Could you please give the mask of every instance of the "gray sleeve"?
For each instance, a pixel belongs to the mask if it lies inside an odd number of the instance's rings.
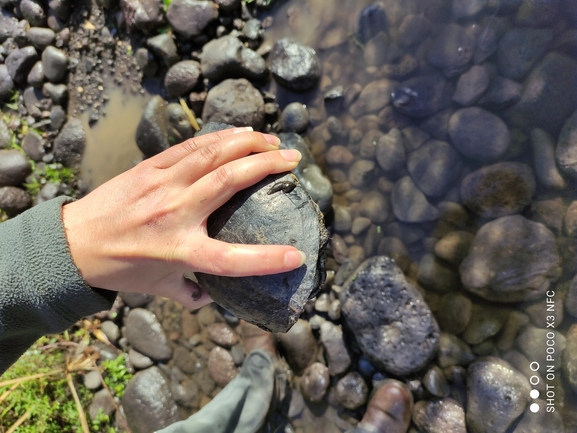
[[[0,224],[0,375],[4,372],[22,353],[42,335],[64,331],[82,317],[110,308],[116,296],[116,292],[88,287],[82,278],[71,257],[62,220],[62,204],[74,200],[68,197],[59,197],[34,207],[13,219]]]

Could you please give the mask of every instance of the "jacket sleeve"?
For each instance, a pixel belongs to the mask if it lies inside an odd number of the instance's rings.
[[[117,293],[110,291],[89,287],[82,278],[72,259],[64,230],[62,219],[62,205],[74,200],[68,197],[59,197],[36,206],[16,217],[0,224],[0,375],[28,348],[42,335],[62,332],[84,316],[111,308]]]

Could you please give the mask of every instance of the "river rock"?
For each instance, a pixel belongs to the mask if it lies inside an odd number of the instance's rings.
[[[475,357],[469,345],[453,334],[441,332],[439,339],[438,362],[441,368],[458,365],[468,365]]]
[[[193,60],[186,60],[179,62],[170,67],[165,76],[164,82],[167,93],[172,96],[179,96],[184,95],[191,91],[196,85],[199,79],[201,71],[200,70],[200,64]]]
[[[162,59],[167,67],[169,67],[176,63],[180,58],[178,54],[176,45],[173,38],[168,34],[159,34],[159,35],[152,37],[147,40],[147,44],[153,53]]]
[[[229,349],[233,346],[238,343],[239,339],[237,334],[228,326],[224,323],[216,322],[208,325],[206,329],[208,338],[215,343],[225,348]]]
[[[380,167],[386,171],[396,171],[404,168],[406,160],[405,149],[403,135],[397,128],[392,128],[387,134],[380,137],[376,144],[376,153],[375,155]]]
[[[23,48],[14,50],[6,57],[5,62],[8,73],[13,81],[22,84],[24,84],[31,69],[38,59],[38,54],[36,50],[33,46],[27,46]]]
[[[30,164],[25,156],[17,150],[13,149],[5,150],[0,150],[0,186],[19,186],[32,171]]]
[[[360,42],[365,44],[381,32],[386,31],[387,27],[387,16],[384,4],[377,2],[362,9],[358,16],[357,34]]]
[[[151,157],[169,148],[168,135],[168,128],[166,114],[167,104],[162,97],[157,95],[151,98],[146,106],[136,131],[136,142],[139,148],[146,157]]]
[[[181,420],[181,418],[178,407],[171,394],[169,384],[158,367],[152,367],[137,373],[131,378],[121,399],[125,416],[131,431],[135,433],[147,433],[158,430],[176,422]]]
[[[360,204],[360,212],[361,216],[369,218],[373,224],[378,224],[383,223],[388,219],[389,213],[389,202],[384,195],[377,191],[372,191],[366,194],[365,194]]]
[[[32,200],[30,195],[25,191],[19,188],[12,186],[4,186],[0,188],[0,207],[9,217],[13,217],[21,213],[32,205]]]
[[[238,370],[230,352],[220,347],[214,347],[210,352],[207,365],[209,375],[219,387],[224,387],[233,379],[237,376]]]
[[[325,365],[319,362],[315,362],[306,368],[299,382],[299,386],[304,398],[311,402],[321,402],[329,386],[330,382],[329,370]]]
[[[417,275],[417,282],[424,287],[433,291],[443,293],[453,290],[458,286],[458,276],[452,268],[445,263],[434,256],[433,254],[427,253],[422,256],[418,266]]]
[[[525,411],[519,422],[511,433],[541,433],[546,431],[548,433],[565,433],[566,431],[563,424],[563,420],[560,411],[548,412],[545,408],[549,407],[544,399],[538,399],[533,402],[541,409],[534,413],[529,406]]]
[[[577,111],[575,111],[565,122],[558,139],[555,154],[557,163],[563,172],[567,173],[573,178],[577,178]]]
[[[31,27],[27,32],[27,37],[33,46],[39,51],[44,50],[47,46],[51,45],[54,40],[56,36],[54,31],[48,28],[38,27]]]
[[[86,136],[81,121],[78,119],[72,118],[65,124],[54,142],[54,148],[53,152],[56,161],[60,162],[68,166],[79,163],[86,144]]]
[[[459,293],[446,293],[441,299],[436,317],[440,326],[443,331],[457,335],[461,333],[467,326],[471,320],[473,304],[469,298]]]
[[[41,88],[43,84],[45,78],[43,64],[41,61],[37,61],[30,71],[27,77],[27,83],[36,88]]]
[[[434,66],[442,69],[444,74],[449,78],[453,77],[460,74],[466,70],[475,53],[476,45],[475,38],[463,27],[457,24],[452,23],[443,27],[433,42],[427,54],[427,60]]]
[[[370,82],[366,87],[364,87],[355,103],[350,107],[350,111],[356,118],[364,114],[374,113],[379,111],[391,102],[391,93],[398,84],[397,82],[384,78]]]
[[[395,183],[391,196],[392,208],[395,215],[400,221],[409,223],[418,222],[433,221],[439,217],[439,212],[433,205],[428,202],[425,196],[409,176],[405,176]]]
[[[8,101],[12,96],[14,87],[14,83],[7,66],[4,64],[0,64],[0,101]]]
[[[452,99],[460,105],[463,106],[468,106],[473,104],[487,89],[489,85],[489,74],[486,67],[475,65],[468,71],[460,76],[456,86],[455,92]]]
[[[515,162],[503,162],[481,168],[465,177],[461,183],[460,192],[461,199],[464,205],[482,218],[496,218],[521,212],[530,202],[535,192],[536,184],[533,172],[528,165]]]
[[[443,78],[441,75],[436,74],[434,75],[425,75],[413,78],[403,82],[394,89],[391,95],[394,108],[400,113],[410,117],[418,118],[422,118],[430,116],[442,110],[450,105],[454,91],[452,84]]]
[[[482,226],[475,237],[468,256],[462,262],[460,268],[461,279],[466,289],[488,300],[500,302],[514,302],[534,300],[542,298],[552,282],[556,281],[561,274],[560,258],[554,235],[543,224],[532,222],[519,215],[500,217]]]
[[[0,13],[0,43],[4,43],[8,38],[12,37],[13,32],[17,28],[18,24],[18,19],[10,14],[4,13]],[[0,5],[2,4],[0,1]]]
[[[511,138],[507,125],[498,117],[478,107],[470,107],[456,111],[451,117],[449,121],[449,133],[452,143],[456,150],[466,157],[474,160],[487,161],[495,160],[504,154],[510,144]]]
[[[424,40],[429,33],[432,25],[428,19],[420,15],[409,14],[405,17],[398,30],[398,42],[401,47],[407,47],[415,45]]]
[[[297,92],[302,92],[308,90],[314,86],[320,78],[321,72],[321,65],[314,49],[300,44],[292,39],[284,38],[277,41],[274,46],[270,55],[271,63],[271,71],[274,78],[280,85],[290,90]]]
[[[529,399],[530,385],[527,379],[504,360],[492,357],[479,358],[468,367],[467,384],[467,392],[468,400],[466,413],[467,425],[472,433],[505,433],[511,424],[522,414]]]
[[[515,18],[515,23],[520,26],[541,27],[547,26],[555,21],[559,10],[560,0],[554,0],[542,1],[538,0],[522,0],[516,15]]]
[[[37,0],[22,0],[19,4],[20,11],[25,19],[26,19],[31,26],[42,27],[46,25],[47,17],[46,13],[43,7],[41,2]]]
[[[561,365],[561,356],[566,346],[566,337],[559,332],[551,328],[547,329],[538,328],[530,325],[525,327],[516,340],[517,345],[526,357],[532,361],[536,361],[540,366],[539,373],[544,376],[551,371],[550,368],[556,371],[560,369]],[[553,346],[548,346],[551,341],[553,342]],[[547,350],[542,349],[547,346]]]
[[[444,398],[440,400],[432,401],[421,400],[417,402],[413,409],[412,417],[413,421],[422,433],[467,433],[464,409],[454,400],[450,398]]]
[[[138,29],[142,31],[146,34],[150,34],[161,24],[163,19],[162,4],[155,0],[121,0],[121,4],[127,28],[131,31]]]
[[[65,105],[68,98],[68,88],[66,84],[54,84],[46,81],[42,87],[42,93],[47,96],[52,100],[54,104],[62,106]]]
[[[305,131],[309,123],[309,114],[305,105],[299,102],[294,102],[287,105],[283,110],[280,117],[280,124],[283,131],[301,133]]]
[[[431,312],[417,289],[407,281],[402,272],[390,258],[383,256],[376,256],[364,261],[347,280],[339,297],[341,301],[343,318],[363,353],[376,366],[396,375],[408,375],[421,369],[430,361],[435,354],[438,346],[439,328]]]
[[[536,176],[540,183],[546,188],[559,189],[565,188],[566,184],[556,165],[555,152],[555,143],[553,137],[541,128],[536,128],[531,131],[530,137],[533,153],[533,160]]]
[[[172,0],[166,14],[166,16],[170,24],[179,35],[187,39],[200,35],[203,31],[210,23],[218,18],[218,9],[215,3],[211,1],[181,0]]]
[[[530,71],[532,67],[546,52],[553,38],[553,31],[550,29],[544,29],[522,28],[518,27],[510,30],[500,39],[497,52],[497,62],[499,70],[502,76],[509,79],[517,81],[522,81]]]
[[[492,80],[488,89],[478,102],[478,105],[489,110],[502,110],[511,106],[518,102],[521,97],[523,86],[517,82],[498,76]]]
[[[456,266],[458,266],[467,255],[474,238],[474,234],[464,231],[452,231],[439,240],[435,245],[434,251],[436,256]]]
[[[510,310],[493,305],[489,306],[480,303],[476,303],[472,309],[471,319],[461,336],[464,341],[470,345],[478,345],[494,335],[498,334],[503,327],[508,317]]]
[[[328,365],[328,369],[331,376],[342,374],[351,366],[351,359],[344,341],[342,329],[340,325],[336,325],[329,321],[324,321],[320,327],[320,340],[325,351],[325,355]]]
[[[299,374],[315,361],[317,357],[317,343],[309,323],[305,320],[299,319],[291,329],[286,333],[276,334],[281,344],[285,358],[295,373]]]
[[[42,60],[45,76],[50,82],[57,83],[63,80],[66,74],[68,65],[68,56],[61,50],[52,46],[47,46],[42,53]]]
[[[573,324],[569,329],[566,335],[566,347],[562,357],[562,367],[564,375],[574,392],[577,392],[577,324]]]
[[[4,120],[0,119],[0,149],[4,149],[10,146],[11,145],[12,137],[12,133],[8,127]]]
[[[132,347],[143,354],[157,361],[165,361],[171,358],[172,354],[172,349],[169,341],[155,315],[151,311],[140,308],[136,308],[131,310],[126,318],[125,325],[126,329],[124,335]]]
[[[340,405],[348,409],[353,410],[357,409],[362,406],[366,402],[368,394],[368,387],[360,374],[356,372],[350,372],[338,381],[336,387],[336,398]]]

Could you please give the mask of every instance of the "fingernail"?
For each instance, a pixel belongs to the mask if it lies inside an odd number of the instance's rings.
[[[284,263],[286,267],[291,268],[297,268],[301,266],[305,263],[306,259],[306,255],[302,251],[296,250],[291,250],[293,251],[286,252],[284,256]]]
[[[264,137],[267,142],[275,146],[275,147],[279,147],[280,145],[280,139],[276,136],[269,134],[263,134]]]
[[[291,162],[297,162],[301,160],[302,156],[300,152],[298,150],[294,149],[285,149],[280,151],[284,159]]]
[[[236,128],[233,130],[233,134],[235,134],[243,132],[253,131],[253,128],[249,126],[247,127],[242,127]]]

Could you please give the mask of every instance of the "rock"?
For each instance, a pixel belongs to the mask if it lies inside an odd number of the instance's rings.
[[[41,61],[37,61],[30,71],[27,77],[27,82],[31,85],[36,88],[41,88],[43,84],[45,77],[44,73],[43,64]]]
[[[14,87],[14,83],[7,66],[4,64],[0,64],[0,101],[9,101],[13,94]]]
[[[376,256],[364,261],[347,280],[339,297],[342,307],[342,316],[363,353],[375,366],[395,375],[408,375],[421,369],[432,359],[438,347],[439,327],[418,290],[408,282],[401,271],[392,260],[384,256]]]
[[[555,157],[555,143],[553,138],[543,129],[536,128],[531,131],[530,135],[533,154],[533,159],[536,177],[543,186],[547,188],[558,189],[563,189],[566,185],[565,181],[557,169]]]
[[[466,176],[461,183],[460,192],[461,199],[464,205],[482,218],[496,218],[521,212],[530,203],[535,191],[535,179],[531,168],[525,164],[514,162],[503,162],[484,167]]]
[[[426,372],[422,379],[422,383],[426,390],[430,392],[433,396],[440,397],[444,397],[448,396],[450,389],[449,385],[444,375],[442,370],[438,366],[434,366]]]
[[[422,400],[417,402],[414,407],[412,417],[413,421],[419,430],[424,433],[467,433],[464,409],[454,400],[450,398],[445,398],[441,400],[431,401]]]
[[[210,23],[218,18],[218,10],[217,6],[214,2],[210,1],[180,0],[172,0],[165,15],[177,34],[187,39],[200,35],[203,31]]]
[[[435,140],[429,140],[415,151],[410,153],[407,158],[407,167],[413,181],[428,197],[439,197],[443,195],[452,187],[459,176],[462,169],[462,163],[460,157],[450,144],[443,141]]]
[[[420,118],[428,117],[442,110],[450,105],[454,91],[453,86],[439,74],[433,75],[425,75],[413,78],[405,81],[395,88],[391,94],[393,107],[400,113],[409,117]],[[403,126],[397,126],[400,130],[408,124]]]
[[[4,10],[0,15],[0,44],[4,43],[8,38],[12,37],[13,33],[17,27],[19,23],[18,24],[18,19],[10,14],[4,13]],[[2,2],[0,2],[0,5],[2,5]]]
[[[78,119],[72,118],[65,124],[54,142],[53,152],[55,160],[62,163],[67,166],[70,166],[79,163],[86,144],[86,139],[84,130],[81,121]]]
[[[364,87],[355,103],[350,107],[350,111],[353,116],[358,117],[363,115],[378,112],[391,102],[391,93],[398,84],[397,82],[384,78],[370,82],[366,87]]]
[[[565,299],[565,308],[568,313],[577,318],[577,277],[574,277],[572,281]],[[0,208],[3,208],[1,204],[0,203]]]
[[[561,356],[566,346],[566,337],[559,332],[553,329],[542,329],[530,325],[525,327],[516,340],[517,345],[526,357],[532,361],[537,362],[540,366],[539,373],[544,376],[549,372],[561,369]],[[547,350],[542,349],[547,346]]]
[[[401,47],[409,47],[417,44],[423,41],[429,33],[431,28],[431,24],[429,20],[423,16],[410,14],[405,17],[398,30],[398,42]]]
[[[238,370],[230,353],[230,352],[220,347],[214,347],[210,352],[207,366],[209,375],[215,382],[218,386],[225,387],[238,374]]]
[[[321,65],[314,49],[300,44],[293,40],[288,38],[284,38],[277,41],[274,46],[270,55],[271,63],[271,71],[274,78],[281,86],[296,92],[302,92],[311,89],[319,80],[321,73]]]
[[[37,0],[22,0],[19,5],[20,11],[25,19],[27,20],[30,26],[43,27],[46,25],[47,20],[47,16],[41,2]]]
[[[560,0],[550,0],[546,1],[540,0],[522,0],[516,15],[515,18],[515,23],[520,26],[543,27],[553,23],[556,19],[559,8]]]
[[[61,20],[66,21],[70,18],[71,12],[72,0],[49,0],[47,3],[50,10],[52,12]]]
[[[384,5],[377,2],[362,9],[359,15],[357,29],[357,33],[359,40],[364,45],[380,32],[386,31],[387,27],[387,17]]]
[[[395,183],[391,196],[392,208],[395,215],[401,222],[418,222],[433,221],[439,217],[439,213],[437,209],[427,201],[426,197],[418,188],[409,176],[405,176]]]
[[[353,224],[351,215],[348,209],[342,206],[336,204],[333,205],[334,219],[334,223],[333,227],[335,231],[341,233],[345,233],[352,229],[351,228]],[[370,226],[370,219],[369,224]]]
[[[319,362],[315,362],[306,368],[300,380],[299,385],[301,391],[304,398],[309,401],[314,403],[322,401],[330,383],[329,370],[325,365]]]
[[[530,386],[528,380],[508,363],[498,358],[488,357],[478,359],[469,366],[467,378],[467,392],[468,400],[466,414],[467,425],[472,433],[505,433],[514,420],[522,414],[529,399]]]
[[[478,345],[493,336],[498,334],[503,327],[509,314],[509,310],[499,307],[493,305],[487,306],[478,303],[473,306],[472,311],[471,319],[461,336],[464,341],[470,345]]]
[[[47,182],[40,190],[34,201],[35,205],[52,199],[58,196],[61,191],[60,184],[49,182]]]
[[[56,36],[54,31],[48,28],[38,27],[31,27],[26,34],[28,39],[35,48],[40,52],[44,50],[47,46],[51,45],[54,40]]]
[[[205,123],[212,122],[219,122],[229,124],[236,126],[251,126],[256,130],[260,130],[264,124],[264,101],[261,94],[254,88],[250,82],[243,78],[239,79],[227,79],[210,89],[207,96],[202,115],[202,118]]]
[[[283,274],[249,277],[221,277],[200,273],[195,274],[200,284],[218,304],[236,316],[261,327],[276,332],[286,332],[297,320],[307,300],[315,294],[324,280],[324,254],[321,250],[329,239],[320,211],[292,174],[269,175],[257,184],[238,193],[217,211],[212,214],[207,223],[209,236],[225,242],[253,244],[291,244],[307,255],[305,266]],[[289,182],[293,186],[291,191],[275,190],[283,182]],[[279,227],[287,228],[279,231]]]
[[[135,374],[127,385],[121,400],[126,419],[130,428],[133,433],[148,433],[162,428],[181,420],[178,407],[171,394],[169,386],[165,378],[158,367],[152,367]]]
[[[68,65],[68,56],[61,50],[52,46],[47,46],[42,53],[42,61],[44,69],[44,75],[50,82],[57,83],[63,80],[66,74]]]
[[[12,186],[4,186],[0,188],[0,207],[9,217],[13,217],[21,213],[32,206],[32,201],[31,196],[25,191],[19,188]]]
[[[328,321],[324,321],[320,327],[320,339],[325,351],[325,355],[328,365],[328,371],[331,376],[342,374],[351,366],[351,359],[344,341],[342,329],[340,325],[336,325]]]
[[[452,231],[439,240],[435,245],[434,251],[437,256],[438,257],[445,260],[455,266],[458,266],[467,255],[474,238],[473,234],[463,231]]]
[[[353,410],[357,409],[362,406],[366,402],[368,394],[368,387],[360,374],[356,372],[350,372],[338,381],[336,387],[336,398],[340,405],[348,409]]]
[[[563,172],[567,173],[573,178],[577,178],[577,111],[575,111],[565,122],[558,139],[555,156],[557,163]]]
[[[128,340],[129,344],[141,353],[157,361],[166,361],[172,357],[172,350],[169,341],[156,317],[151,311],[140,308],[135,308],[130,311],[125,322],[126,329],[124,335]]]
[[[452,5],[452,12],[453,16],[456,20],[460,20],[469,18],[473,18],[483,10],[486,6],[487,0],[453,0]]]
[[[424,287],[433,291],[444,293],[445,292],[453,290],[458,286],[458,275],[449,267],[432,254],[424,254],[419,263],[417,274],[417,282]]]
[[[214,39],[204,45],[201,60],[201,67],[203,76],[213,81],[217,82],[227,78],[246,78],[250,80],[263,80],[268,74],[268,69],[265,60],[258,54],[254,51],[244,46],[242,42],[237,38],[233,36],[224,36],[218,39]]]
[[[167,67],[169,67],[178,62],[180,58],[178,54],[176,45],[172,37],[168,34],[159,34],[159,35],[152,37],[147,40],[147,44],[153,53],[162,59]]]
[[[564,376],[573,390],[573,392],[577,392],[577,324],[573,324],[569,329],[566,335],[566,347],[562,357],[562,367]]]
[[[0,119],[0,149],[4,149],[10,146],[11,144],[12,138],[12,134],[4,120]]]
[[[66,84],[55,84],[48,82],[42,86],[42,93],[47,96],[52,100],[54,104],[62,106],[65,105],[68,99],[68,89]]]
[[[150,367],[153,365],[153,361],[148,357],[138,352],[131,348],[128,353],[128,358],[133,367],[137,369],[145,369]]]
[[[349,170],[348,178],[351,186],[359,188],[363,187],[367,185],[372,181],[376,165],[374,161],[367,160],[363,159],[359,159],[353,163]]]
[[[233,346],[238,343],[239,339],[237,334],[229,327],[225,323],[213,323],[207,326],[206,330],[209,339],[220,346],[229,349]]]
[[[144,111],[136,131],[136,142],[139,148],[146,157],[151,157],[169,148],[168,135],[168,128],[166,115],[167,103],[158,95],[151,98]]]
[[[198,407],[200,402],[199,387],[194,381],[190,379],[181,371],[177,367],[173,367],[171,373],[171,383],[170,385],[172,394],[176,402],[181,406],[189,408],[194,408]]]
[[[438,360],[440,367],[444,368],[446,367],[458,365],[468,365],[475,357],[468,344],[452,334],[441,332],[439,339],[439,343]]]
[[[113,322],[109,320],[102,322],[101,326],[101,330],[112,344],[116,344],[118,340],[120,337],[120,330],[118,326]]]
[[[521,97],[523,86],[519,83],[502,77],[496,76],[492,81],[488,89],[478,102],[478,105],[489,110],[502,110],[511,106],[518,102]]]
[[[514,302],[534,300],[542,298],[552,282],[556,281],[560,275],[560,258],[554,236],[544,225],[530,221],[519,215],[500,218],[483,225],[476,235],[468,256],[462,262],[460,268],[461,279],[466,289],[488,300],[500,302]],[[503,238],[503,232],[508,235]]]
[[[136,61],[142,72],[145,77],[152,77],[157,74],[158,69],[158,65],[155,60],[153,56],[148,49],[142,47],[136,50],[135,57]]]
[[[163,15],[160,2],[153,0],[121,0],[121,4],[124,15],[124,20],[129,31],[134,31],[138,29],[142,31],[146,34],[152,33],[162,23]]]
[[[30,164],[24,155],[17,150],[11,149],[9,150],[0,150],[0,186],[19,186],[32,171]]]
[[[457,76],[468,69],[468,64],[472,60],[475,53],[476,45],[475,38],[459,25],[451,23],[443,27],[434,40],[427,53],[427,60],[434,66],[442,69],[445,76],[449,78]]]
[[[522,81],[531,70],[533,66],[546,52],[553,39],[553,31],[550,29],[544,29],[522,28],[517,27],[508,31],[499,41],[497,52],[497,65],[502,76],[509,79],[517,81]]]
[[[23,99],[24,105],[26,109],[30,115],[39,117],[41,113],[40,107],[42,107],[44,103],[41,101],[45,98],[41,91],[30,86],[25,89],[23,93]]]
[[[5,64],[10,78],[17,83],[24,84],[31,69],[38,59],[38,55],[34,47],[30,46],[26,46],[26,47],[14,50],[6,57]],[[7,86],[6,80],[4,79],[3,86]]]
[[[452,99],[460,105],[463,106],[468,106],[474,104],[489,86],[489,75],[486,68],[482,66],[475,65],[467,72],[461,75],[457,83],[455,92]]]
[[[100,415],[110,416],[114,413],[116,405],[112,396],[108,390],[102,389],[94,394],[94,395],[88,409],[88,413],[91,420],[98,420]]]
[[[340,166],[340,165],[348,167],[354,160],[354,156],[350,150],[346,147],[341,145],[334,145],[329,148],[325,154],[325,159],[326,163],[330,166]]]
[[[291,329],[286,333],[277,334],[277,337],[281,344],[285,358],[295,373],[299,374],[315,361],[317,357],[317,343],[310,326],[308,322],[300,318]]]
[[[365,194],[360,204],[360,212],[361,216],[369,218],[373,224],[378,224],[385,222],[389,215],[389,202],[379,191],[372,191],[366,194]]]
[[[489,161],[494,160],[502,156],[506,151],[510,144],[511,138],[507,125],[498,117],[478,107],[471,107],[456,111],[451,117],[449,121],[449,133],[452,143],[456,150],[464,156],[471,159],[483,161]]]
[[[241,1],[239,0],[215,0],[215,4],[217,4],[219,11],[226,13],[230,13],[240,9]]]
[[[436,317],[441,328],[445,332],[457,335],[461,333],[467,326],[471,320],[473,304],[469,298],[459,293],[446,293],[441,299]]]
[[[134,292],[120,292],[119,295],[125,305],[126,305],[132,309],[145,306],[147,304],[153,299],[152,295]]]
[[[577,60],[555,52],[550,52],[544,58],[532,71],[524,84],[523,92],[520,101],[506,113],[513,125],[526,129],[541,128],[555,136],[559,133],[564,121],[568,118],[575,109],[577,104],[577,94],[566,90],[577,87]]]
[[[294,102],[287,105],[281,113],[280,121],[281,129],[286,132],[302,133],[307,129],[309,122],[309,115],[305,105],[299,102]]]
[[[94,370],[87,372],[84,376],[83,380],[84,386],[90,390],[96,390],[102,387],[101,378],[101,377],[98,371]]]
[[[63,109],[61,105],[54,105],[50,112],[50,117],[51,125],[52,129],[58,131],[66,121],[66,114]]]
[[[565,433],[562,416],[559,411],[552,412],[548,412],[545,408],[549,407],[544,399],[538,399],[532,404],[536,404],[538,407],[544,409],[534,412],[531,410],[531,406],[526,409],[519,422],[512,433],[540,433],[546,431],[549,433]]]
[[[190,92],[196,85],[199,79],[201,71],[200,70],[200,65],[198,62],[191,60],[186,60],[177,63],[170,67],[165,76],[164,82],[167,93],[171,96],[181,96]]]
[[[405,165],[406,159],[404,142],[402,133],[396,128],[392,128],[387,134],[380,137],[376,145],[376,159],[382,169],[386,171],[394,171],[401,170]]]
[[[531,219],[541,223],[548,227],[550,230],[557,234],[561,233],[567,208],[560,197],[548,200],[534,200],[531,205]]]

